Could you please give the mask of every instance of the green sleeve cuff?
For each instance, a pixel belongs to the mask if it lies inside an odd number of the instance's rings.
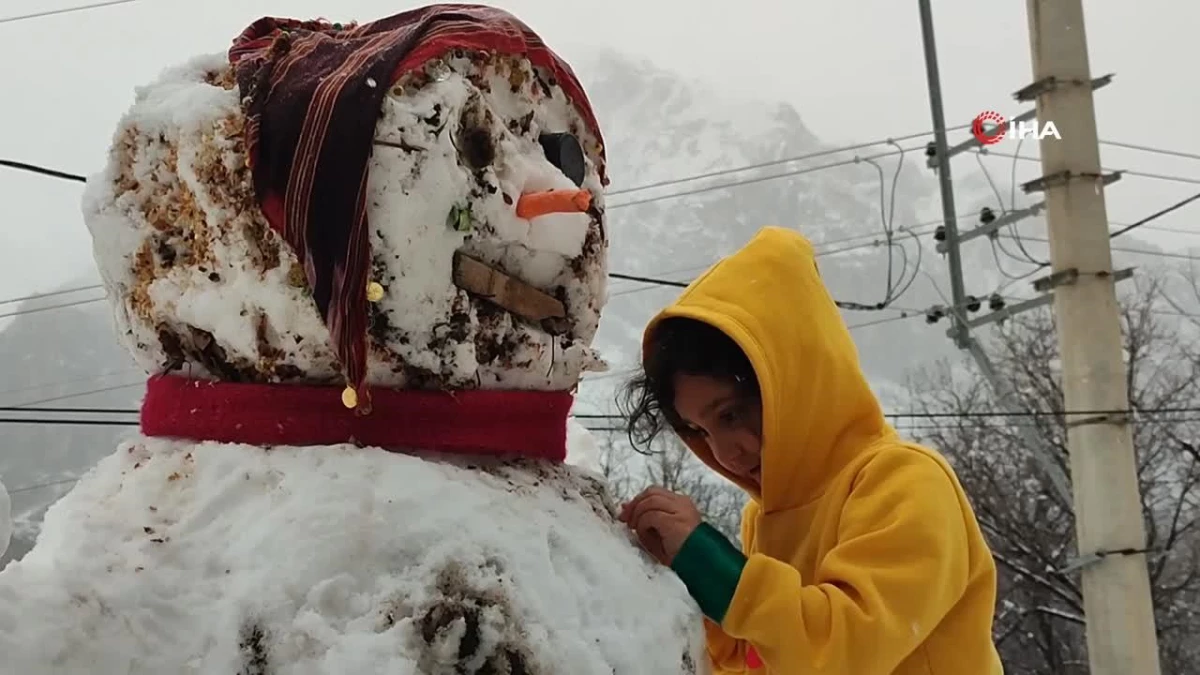
[[[672,562],[671,567],[683,582],[706,616],[718,624],[722,622],[734,596],[747,560],[746,556],[715,528],[706,523],[701,523],[687,538]]]

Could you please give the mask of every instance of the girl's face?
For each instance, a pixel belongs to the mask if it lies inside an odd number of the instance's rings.
[[[681,373],[676,375],[674,383],[675,393],[674,407],[690,432],[705,441],[717,462],[730,473],[750,481],[761,488],[761,462],[762,408],[759,401],[740,392],[732,382],[711,377]]]

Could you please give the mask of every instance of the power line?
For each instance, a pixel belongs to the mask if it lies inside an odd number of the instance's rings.
[[[936,423],[937,420],[1006,420],[1005,427],[1019,427],[1034,426],[1028,422],[1013,422],[1013,419],[1059,417],[1069,415],[1086,415],[1091,416],[1125,414],[1130,411],[1115,410],[1111,411],[962,411],[941,413],[923,412],[886,413],[884,417],[894,421],[894,427],[903,432],[928,431],[953,431],[962,428],[948,423]],[[136,427],[140,422],[132,420],[96,420],[33,418],[28,419],[12,418],[0,418],[0,424],[68,425]],[[626,429],[621,426],[600,426],[594,422],[618,421],[624,418],[619,414],[578,414],[571,416],[578,420],[593,420],[593,425],[583,424],[589,432],[604,433],[626,433]],[[132,410],[89,408],[9,408],[0,408],[0,412],[64,412],[137,414]],[[82,473],[73,477],[17,487],[8,490],[9,494],[20,494],[74,482],[82,477]],[[1200,413],[1200,407],[1186,407],[1134,409],[1135,415],[1158,414],[1189,414]],[[903,419],[935,421],[930,424],[900,424]],[[1200,422],[1200,417],[1166,420],[1177,423]]]
[[[818,250],[816,256],[834,255],[861,249],[880,246],[883,242],[877,233],[865,233],[824,242],[820,245],[830,245],[862,239],[875,238],[870,241],[849,245],[841,248]],[[905,227],[898,230],[917,235],[931,234],[942,222],[942,218]],[[716,260],[703,263],[661,273],[665,276],[686,272],[693,272],[705,269],[716,263]],[[650,288],[633,288],[614,293],[609,297],[614,297],[651,290]],[[1177,230],[1160,228],[1150,228],[1145,228],[1200,236],[1200,231]],[[1160,252],[1129,249],[1130,252],[1157,256]],[[968,212],[957,215],[958,219],[978,216],[977,212]],[[1017,280],[1030,276],[1033,272],[1021,276]],[[1034,264],[1039,264],[1035,261],[1028,261]]]
[[[849,235],[841,238],[820,242],[817,246],[830,246],[865,239],[873,240],[841,248],[826,250],[819,250],[815,253],[818,257],[837,254],[881,245],[880,235],[876,232]],[[18,303],[43,299],[72,293],[105,288],[101,282],[77,287],[33,294],[0,300],[0,305]],[[928,234],[932,229],[925,230],[943,221],[939,219],[898,228],[899,232],[912,232],[916,234]],[[711,266],[716,260],[704,263],[661,273],[667,275],[698,270]],[[961,214],[959,218],[972,217],[978,214],[972,212]],[[631,291],[626,291],[610,294],[617,297]],[[98,301],[106,298],[92,298],[87,302]],[[1196,233],[1178,231],[1184,233],[1200,235],[1200,231]],[[631,292],[638,292],[645,289],[635,289]]]
[[[103,288],[103,284],[92,284],[90,285],[48,292],[32,294],[24,296],[2,300],[0,300],[0,305],[18,303],[46,298],[78,292],[88,290],[99,289]]]
[[[134,382],[101,387],[94,389],[42,398],[9,405],[12,409],[23,410],[25,406],[37,406],[42,404],[68,400],[103,393],[145,386],[145,374],[139,371],[140,378]],[[9,395],[38,390],[60,387],[71,384],[79,383],[98,382],[120,376],[127,376],[135,374],[132,368],[123,371],[113,372],[104,375],[74,379],[0,391],[0,395]]]
[[[774,160],[727,169],[708,172],[679,179],[668,179],[631,188],[609,192],[607,196],[615,196],[689,182],[782,165],[805,160],[859,150],[880,145],[893,145],[900,142],[931,135],[933,130],[896,137],[892,137],[808,153],[778,160]],[[948,130],[953,131],[968,128],[972,124],[965,124]]]
[[[609,274],[609,278],[659,286],[684,288],[691,282],[613,272]],[[1109,236],[1114,238],[1145,225],[1200,198],[1199,193],[1114,232]],[[827,242],[831,244],[869,237],[877,237],[871,241],[847,246],[842,248],[817,252],[818,256],[831,255],[879,246],[884,243],[878,234],[862,234]],[[88,304],[105,300],[106,296],[49,306],[26,309],[0,314],[0,319]],[[101,283],[77,288],[27,296],[0,301],[0,304],[10,304],[102,287]],[[1191,260],[1192,256],[1185,254],[1117,247],[1113,251],[1157,257]],[[1004,251],[1005,255],[1014,260],[1039,266],[1030,271],[1016,276],[1007,275],[1011,281],[1021,281],[1049,265],[1043,262],[1030,259],[1024,260]],[[887,306],[848,302],[838,302],[841,308],[859,311],[877,311]],[[898,229],[913,235],[929,234],[929,229],[918,230],[914,228],[927,228],[941,222],[937,220]],[[669,274],[705,269],[717,261],[713,261],[664,273]],[[1008,236],[1016,240],[1024,239],[1044,243],[1047,239],[1009,233]],[[614,293],[613,297],[650,290],[643,287]],[[959,218],[977,215],[973,213],[961,214]],[[1180,232],[1200,235],[1200,233]]]
[[[1136,415],[1200,414],[1200,406],[1163,406],[1145,408],[1133,407],[1128,410],[1107,409],[1085,410],[989,410],[938,412],[885,412],[884,416],[890,419],[964,419],[981,418],[994,419],[1045,418],[1071,416],[1114,416],[1132,413]],[[0,407],[0,413],[60,413],[106,415],[137,415],[141,412],[136,409],[80,407]],[[21,422],[56,424],[62,422],[77,422],[83,424],[98,422],[128,424],[137,424],[137,421],[117,420],[83,420],[75,418],[49,419],[16,418]],[[622,415],[614,413],[586,413],[570,415],[575,419],[586,420],[616,420],[625,419]]]
[[[1184,253],[1177,253],[1161,251],[1156,251],[1116,246],[1111,246],[1110,251],[1138,255],[1143,255],[1158,258],[1163,258],[1183,260],[1193,260],[1194,256]],[[1029,241],[1041,243],[1049,243],[1049,238],[1025,235],[1023,238]],[[1039,262],[1029,261],[1038,266],[1038,270],[1049,266],[1050,262]],[[1011,234],[1005,233],[997,235],[1013,238]]]
[[[65,8],[3,18],[0,18],[0,24],[4,24],[56,15],[64,14],[131,3],[138,0],[110,0],[110,1],[81,6],[77,6]]]
[[[997,267],[1003,275],[1015,281],[1026,279],[1030,274],[1015,276],[1008,273],[1002,268],[996,248],[1008,257],[1019,262],[1040,265],[1044,262],[1033,258],[1025,248],[1019,229],[1019,222],[1008,223],[1007,228],[1025,257],[1024,260],[1010,253],[994,239],[990,242],[992,246]],[[1020,149],[1025,139],[1020,138],[1016,150],[1012,157],[1010,172],[1010,190],[1009,209],[1016,209],[1016,191],[1018,185],[1016,175],[1020,157]],[[1148,226],[1143,223],[1138,223],[1128,226],[1118,223],[1110,224],[1128,228],[1143,227],[1147,230],[1194,236],[1200,236],[1200,231],[1180,229],[1160,226]],[[983,160],[984,154],[975,153],[975,157],[991,187],[1002,212],[1008,213],[1004,202]],[[1186,153],[1177,153],[1173,151],[1115,142],[1108,142],[1113,145],[1128,147],[1165,154],[1175,154],[1192,157]],[[1195,159],[1200,159],[1200,155],[1195,155]]]
[[[658,196],[624,202],[606,207],[609,211],[622,208],[700,194],[712,191],[771,181],[864,162],[903,154],[907,152],[919,149],[915,147],[874,154],[866,157],[858,157],[779,173],[717,184]]]
[[[863,162],[871,162],[875,159],[903,154],[915,148],[898,148],[897,150],[873,155],[865,158],[856,156],[850,159],[766,176],[707,186],[690,190],[638,200],[610,206],[609,210],[687,196],[716,190],[742,186],[787,177]],[[69,178],[73,180],[87,180],[80,176],[64,173],[32,165],[4,160],[0,160],[0,164],[23,169],[35,171],[49,175]],[[610,273],[611,278],[678,287],[687,287],[686,283],[619,273]],[[887,307],[894,297],[886,297],[883,302],[868,304],[848,301],[844,302],[839,301],[838,306],[844,309],[863,311],[876,311]],[[0,319],[49,310],[65,308],[98,301],[104,298],[99,298],[58,305],[17,311],[0,315]],[[1171,211],[1165,211],[1127,227],[1117,234],[1121,234],[1141,226]],[[1020,159],[1038,160],[1021,156],[995,152],[990,152],[986,149],[980,149],[980,154],[992,154]],[[701,176],[691,177],[672,182],[666,181],[654,185],[665,185],[693,181],[708,174],[702,174]],[[895,245],[890,242],[890,233],[885,217],[885,240],[889,245],[889,268],[891,261],[891,247]],[[847,147],[868,147],[879,144],[877,142]],[[729,169],[727,172],[712,172],[718,175],[734,171]],[[893,289],[889,278],[889,296]],[[1136,253],[1152,254],[1152,252],[1130,251]],[[904,287],[905,291],[911,285],[912,279]],[[832,150],[815,154],[832,154]],[[1192,199],[1190,199],[1173,208],[1178,208]],[[780,161],[794,161],[798,158]],[[1180,179],[1189,181],[1192,179]],[[68,291],[56,292],[63,293]]]
[[[1155,219],[1174,211],[1200,198],[1200,192],[1187,198],[1136,222],[1126,226],[1110,234],[1110,239],[1116,237],[1143,226]]]
[[[881,246],[884,242],[878,232],[856,234],[821,242],[815,245],[822,247],[831,246],[864,239],[871,240],[838,248],[829,248],[816,250],[815,256],[819,257],[835,255],[852,251]],[[896,231],[915,235],[922,235],[932,233],[943,220],[937,219],[898,228]],[[706,262],[662,272],[659,276],[664,277],[687,272],[697,272],[712,266],[718,260],[710,260]],[[610,294],[610,298],[653,290],[654,286],[649,286],[623,290]],[[958,218],[975,217],[975,212],[959,214]]]
[[[951,431],[964,431],[964,426],[947,423],[941,424],[932,423],[928,424],[909,424],[893,423],[892,427],[897,431],[902,432],[937,431],[951,432]],[[1021,422],[1005,424],[1004,429],[1041,429],[1041,425],[1034,423]],[[588,431],[625,434],[629,430],[622,426],[607,426],[603,428],[588,428]],[[1200,422],[1200,417],[1190,417],[1171,421],[1181,423],[1193,423]],[[992,427],[987,431],[994,432]]]
[[[900,148],[894,151],[879,153],[865,157],[856,156],[850,159],[763,176],[723,183],[611,205],[607,210],[612,210],[753,184],[861,163],[870,163],[874,160],[903,154],[918,148]],[[66,173],[30,164],[0,159],[0,165],[83,182],[87,179],[80,175]],[[685,183],[701,179],[709,175],[723,175],[755,168],[760,165],[752,165],[747,167],[703,174],[670,181],[665,181],[611,194],[622,194],[636,190],[642,190],[653,187]],[[1122,173],[1150,178],[1200,184],[1200,179],[1125,170]],[[1013,158],[1014,160],[1041,161],[1035,158],[983,149],[978,149],[977,153]],[[805,156],[761,164],[765,166],[799,160]],[[870,147],[880,142],[873,142],[850,147]],[[835,151],[823,151],[812,155],[831,154]]]
[[[1161,174],[1128,169],[1113,169],[1101,167],[1101,171],[1108,173],[1117,173],[1151,179],[1200,185],[1200,178],[1187,177],[1170,174]],[[1033,162],[1041,162],[1040,158],[1006,153],[985,148],[979,148],[971,150],[978,154],[991,155]]]
[[[757,170],[884,145],[894,145],[899,142],[932,135],[932,130],[894,137],[890,137],[797,155],[790,157],[697,174],[675,179],[666,179],[629,188],[608,192],[607,196],[611,197]],[[86,182],[86,177],[29,163],[0,159],[0,165],[77,182]],[[1200,155],[1149,146],[1113,141],[1100,141],[1108,145],[1152,153],[1200,160]],[[13,20],[137,1],[131,0],[117,1],[7,19]],[[1128,171],[1124,173],[1165,180],[1175,180],[1185,182],[1200,182],[1200,180],[1176,176]],[[1035,158],[1011,155],[983,148],[975,151],[980,154],[991,154],[1030,161],[1040,161]],[[825,166],[832,167],[898,154],[890,151],[882,155],[874,155],[868,158],[857,158]],[[608,207],[618,208],[647,202],[641,200]],[[948,128],[948,132],[969,128],[971,123]],[[766,179],[800,174],[786,172]],[[737,186],[745,183],[737,182],[728,186]],[[0,19],[0,24],[8,20]],[[668,195],[672,197],[685,195]]]
[[[884,245],[888,248],[887,265],[887,279],[885,287],[884,298],[880,304],[885,307],[908,292],[920,272],[923,251],[918,238],[917,257],[912,276],[905,281],[909,264],[907,250],[902,244],[897,246],[894,241],[896,233],[894,229],[895,203],[899,177],[905,165],[904,160],[905,150],[893,141],[888,141],[901,151],[892,180],[890,199],[886,195],[887,188],[883,169],[875,161],[868,159],[864,160],[878,172],[880,191],[880,214],[884,238]],[[898,250],[902,256],[902,266],[898,274],[899,278],[897,283],[893,277],[894,263],[893,253]]]
[[[874,154],[866,157],[856,156],[850,159],[777,173],[772,175],[719,183],[689,190],[616,204],[608,206],[607,210],[612,210],[730,188],[785,178],[903,154],[920,148],[916,147]],[[86,177],[78,174],[73,174],[28,163],[0,159],[0,166],[27,171],[78,182],[86,182]],[[701,174],[653,184],[663,186],[687,183],[702,179],[710,174]],[[715,175],[723,175],[756,169],[760,165],[751,165],[744,167],[711,173]],[[798,161],[800,157],[761,164],[767,166]],[[632,190],[608,193],[608,196],[628,193]],[[868,143],[862,147],[869,147],[880,143]],[[641,191],[651,186],[644,186],[635,189]],[[813,155],[831,154],[825,151]]]
[[[64,172],[32,164],[14,161],[0,158],[0,166],[16,169],[56,178],[85,183],[87,178],[81,175]]]
[[[916,148],[902,149],[897,145],[898,150],[865,157],[854,157],[848,160],[796,170],[774,175],[708,186],[680,193],[674,193],[610,206],[609,210],[765,181],[863,162],[872,164],[881,174],[881,191],[886,189],[882,179],[882,171],[872,160],[897,154],[901,156],[892,188],[894,202],[896,181],[903,166],[903,153]],[[658,182],[626,190],[611,192],[609,196],[688,182],[750,170],[767,167],[884,144],[896,145],[896,140],[906,140],[928,135],[933,132],[923,132],[904,136],[819,151],[789,158],[691,176],[679,179]],[[86,181],[85,177],[24,163],[0,159],[0,164],[16,168],[77,181]],[[911,286],[912,280],[905,284],[900,292],[896,294],[890,273],[884,302],[868,305],[857,303],[846,303],[848,307],[873,310],[889,304]],[[884,241],[889,247],[889,273],[891,268],[894,231],[891,227],[890,218],[884,214]],[[22,314],[68,307],[99,300],[93,300],[22,311],[0,315],[0,319]],[[16,302],[70,292],[65,290],[50,293],[13,299],[5,302]],[[907,270],[907,255],[900,275],[902,280]],[[102,287],[98,284],[73,290]],[[879,245],[876,241],[862,247]],[[962,125],[954,129],[966,128],[971,125]],[[612,275],[621,279],[623,275]]]
[[[1013,159],[1012,166],[1010,205],[1006,207],[1002,197],[986,166],[983,161],[983,154],[974,154],[975,158],[991,187],[1003,214],[1008,215],[1010,209],[1016,209],[1015,191],[1016,187],[1016,173],[1017,161]],[[990,247],[998,269],[1003,275],[1012,279],[1016,279],[1004,270],[997,251],[998,250],[1011,258],[1017,259],[1001,245],[998,238],[989,238]],[[1043,261],[1036,260],[1026,249],[1020,235],[1019,229],[1015,221],[1008,224],[1008,230],[1016,241],[1018,247],[1028,262],[1039,264]],[[1019,140],[1015,155],[1020,153],[1020,144],[1024,142],[1023,137]]]
[[[85,474],[81,473],[72,477],[16,487],[6,490],[11,496],[76,482]],[[939,424],[934,423],[930,424],[902,424],[897,422],[892,425],[897,431],[906,432],[933,431],[957,431],[963,427],[947,423]],[[584,425],[584,428],[593,433],[609,433],[624,434],[628,430],[622,426],[592,426]],[[1170,421],[1191,423],[1200,421],[1200,417],[1194,417]],[[1021,427],[1034,426],[1028,423],[1009,423],[1005,427]],[[126,423],[126,426],[132,426],[136,423]],[[887,415],[893,418],[897,415]]]
[[[789,171],[777,174],[706,186],[690,190],[609,206],[609,210],[757,183],[865,162],[873,164],[873,160],[896,155],[901,157],[893,183],[893,195],[895,190],[895,182],[903,165],[904,153],[917,148],[902,148],[897,145],[897,150],[864,157],[855,156],[847,160]],[[898,293],[893,285],[892,270],[892,256],[895,246],[889,217],[883,213],[884,237],[889,248],[888,255],[889,276],[884,301],[872,304],[847,301],[838,303],[839,307],[850,310],[875,311],[885,308],[907,290],[915,279],[917,271]],[[8,166],[75,180],[87,180],[81,177],[28,164],[0,160]],[[0,315],[0,319],[49,310],[65,308],[97,301],[93,299],[59,305],[23,310]],[[609,273],[612,278],[644,281],[646,279],[618,273]],[[652,282],[676,286],[680,283],[659,279]],[[907,271],[908,262],[906,253],[901,278]],[[882,177],[882,170],[876,165],[881,174],[881,191],[886,190]],[[697,178],[691,177],[677,182],[688,182]],[[828,154],[834,151],[822,151],[814,154]],[[919,271],[920,257],[916,264]],[[894,140],[888,139],[889,143],[895,144]],[[865,148],[878,143],[870,143]]]
[[[1109,236],[1110,240],[1143,226],[1200,198],[1200,192],[1173,204],[1133,223],[1111,232]],[[1112,247],[1113,251],[1157,257],[1190,260],[1194,259],[1190,255],[1157,251],[1149,251],[1119,247]],[[1034,268],[1020,277],[1014,278],[1013,282],[1029,277],[1050,266],[1049,262],[1037,263]],[[1044,238],[1026,237],[1031,240],[1048,243],[1048,239]]]
[[[931,131],[883,139],[769,161],[660,181],[622,190],[608,192],[606,196],[617,196],[766,168],[882,145],[929,135]],[[862,157],[858,156],[845,160],[732,182],[611,205],[610,210],[708,192],[713,190],[746,185],[859,163],[868,163],[872,160],[894,156],[921,148],[914,147]],[[0,166],[31,172],[76,182],[87,182],[85,176],[28,163],[0,158]],[[1120,170],[1124,174],[1159,180],[1200,184],[1200,179],[1168,174],[1161,174],[1131,170]],[[1200,155],[1195,155],[1159,148],[1109,141],[1105,141],[1107,144],[1161,154],[1200,159]],[[1039,158],[1010,154],[986,148],[972,149],[977,154],[990,155],[1037,162]],[[951,127],[948,131],[960,130],[971,125]],[[121,0],[126,3],[137,0]]]
[[[611,278],[661,286],[686,288],[691,282],[617,273],[609,273]],[[1113,233],[1110,237],[1115,237],[1154,220],[1190,202],[1200,198],[1199,194],[1161,211]],[[1151,251],[1121,247],[1113,247],[1114,251],[1158,257],[1184,259],[1188,260],[1192,259],[1190,255],[1156,251]],[[876,311],[889,308],[887,306],[871,305],[838,301],[838,306],[844,309],[860,311]],[[1034,262],[1036,268],[1019,276],[1010,276],[1010,284],[1005,284],[998,291],[1008,287],[1013,282],[1023,280],[1048,266],[1050,264]],[[1027,240],[1045,243],[1048,239],[1026,236]],[[855,327],[865,327],[879,322],[869,322]],[[898,320],[904,317],[894,317]]]
[[[11,495],[34,491],[48,487],[50,487],[77,482],[82,474],[74,477],[36,484],[23,486],[6,491]]]
[[[995,236],[990,239],[997,267],[1002,274],[1016,282],[1029,275],[1013,276],[1004,270],[996,253],[997,248],[1011,259],[1024,263],[1036,264],[1038,270],[1050,265],[1049,262],[1037,260],[1027,250],[1015,222],[1008,224],[1008,236],[1013,239],[1024,256],[1023,260],[1007,251]],[[1194,195],[1109,234],[1111,239],[1143,226],[1152,221],[1176,210],[1195,200],[1200,199],[1200,193]],[[1112,247],[1113,251],[1162,257],[1190,260],[1192,256],[1184,254],[1117,247]],[[976,158],[999,203],[1001,211],[1006,214],[1008,210],[987,168],[983,163],[981,154],[975,154]],[[1044,243],[1050,243],[1047,238],[1028,237],[1029,240]]]
[[[925,312],[915,312],[908,310],[897,310],[902,312],[897,316],[883,318],[847,325],[847,329],[851,331],[864,328],[918,318],[926,316]]]
[[[1146,310],[1147,313],[1158,316],[1166,316],[1190,319],[1193,320],[1200,320],[1200,314],[1193,312],[1189,312],[1178,309],[1163,309],[1156,308]],[[1039,296],[1020,296],[1012,294],[1006,294],[1000,297],[1015,304],[1037,298]]]
[[[639,205],[672,199],[785,178],[869,161],[899,155],[918,149],[914,147],[874,154],[866,157],[856,156],[850,159],[777,173],[770,175],[714,184],[688,190],[615,204],[607,207],[608,211]],[[86,182],[86,177],[76,174],[71,174],[31,164],[0,159],[0,165],[80,182]],[[673,184],[691,182],[698,179],[697,177],[686,177],[667,184]],[[744,168],[738,171],[748,170]]]
[[[893,425],[897,431],[952,431],[961,429],[961,426],[946,423],[940,424],[899,424],[899,418],[920,418],[924,413],[892,413],[885,416],[897,420]],[[17,495],[76,482],[84,476],[82,472],[73,477],[50,480],[46,482],[20,486],[7,490],[9,495]],[[582,428],[601,434],[624,434],[625,430],[624,426],[610,425],[605,426],[584,424]],[[960,413],[945,413],[950,417],[958,419],[980,419],[980,416],[966,416]],[[619,417],[617,416],[571,416],[580,419],[590,419],[601,420]],[[1178,423],[1189,423],[1200,422],[1200,418],[1188,418],[1169,420]],[[1008,422],[1006,428],[1033,426],[1029,423],[1016,423]],[[105,425],[137,426],[137,422],[122,422]],[[53,420],[52,424],[58,424],[60,420]]]
[[[20,424],[49,425],[53,426],[62,425],[107,426],[135,426],[139,424],[137,421],[115,420],[90,420],[66,418],[61,419],[23,418],[0,418],[0,424]]]
[[[108,379],[116,376],[132,374],[132,369],[126,368],[121,370],[99,375],[90,376],[52,382],[37,385],[27,386],[11,389],[0,390],[0,395],[15,394],[31,391],[72,384],[97,382],[101,380]]]
[[[1099,143],[1107,145],[1157,154],[1180,157],[1189,159],[1200,160],[1200,154],[1196,154],[1142,145],[1114,141],[1100,140]]]
[[[609,273],[611,278],[661,286],[667,286],[679,288],[686,288],[690,282],[672,280],[619,273]],[[855,311],[877,311],[888,309],[888,302],[882,302],[874,304],[867,304],[850,301],[834,301],[839,308]]]
[[[610,272],[608,276],[613,279],[631,281],[642,283],[682,288],[686,288],[691,283],[660,278],[626,274],[618,272]],[[0,319],[9,318],[30,314],[84,305],[105,300],[105,296],[55,305],[26,309],[0,314]],[[888,304],[884,302],[873,304],[868,304],[849,301],[837,301],[838,306],[844,309],[859,311],[875,311],[886,309]]]
[[[30,314],[66,308],[82,305],[105,300],[105,297],[99,297],[51,306],[23,309],[7,313],[0,314],[0,319],[8,318]]]
[[[823,242],[819,246],[829,246],[864,239],[871,240],[839,248],[820,250],[816,252],[817,257],[833,255],[869,248],[878,247],[884,243],[877,232],[856,234]],[[48,292],[31,294],[23,296],[0,300],[0,305],[13,304],[37,300],[88,290],[103,289],[105,285],[97,283],[88,285]],[[899,228],[895,231],[920,235],[932,233],[934,227],[943,221],[937,219]],[[9,314],[0,315],[0,319],[38,311],[63,308],[105,300],[106,296],[72,303],[28,310],[22,310]],[[716,260],[661,273],[665,276],[678,273],[702,270],[716,263]],[[613,297],[649,290],[644,288],[638,288],[610,294]],[[961,214],[959,218],[972,217],[978,214],[973,212]],[[623,279],[624,275],[610,274],[612,278]]]
[[[131,409],[85,407],[50,407],[38,406],[34,404],[26,404],[28,405],[8,406],[0,406],[0,412],[43,412],[85,414],[140,414],[139,410]]]
[[[795,170],[778,174],[709,186],[678,193],[674,193],[610,206],[609,210],[724,189],[813,172],[897,155],[901,155],[916,148],[899,148],[894,151],[880,153],[864,158],[856,156],[847,160]],[[884,301],[872,304],[861,303],[852,301],[839,301],[838,306],[848,310],[875,311],[885,308],[911,286],[912,280],[906,283],[900,293],[895,293],[889,277],[888,289]],[[18,311],[0,315],[0,319],[31,313],[65,308],[98,301],[104,298],[98,298],[77,302]],[[609,273],[612,278],[683,287],[687,284],[660,279],[653,279],[618,273]],[[891,263],[891,248],[895,245],[890,243],[892,232],[885,216],[885,239],[889,240],[889,268]]]
[[[75,398],[140,386],[144,383],[140,381],[84,391],[34,401],[16,406],[0,407],[0,411],[7,410],[34,411],[37,404]],[[882,318],[855,324],[847,324],[848,331],[917,318],[926,317],[926,311],[913,308],[903,308],[889,307],[885,310],[900,312],[898,316]],[[118,372],[102,376],[72,380],[65,382],[51,383],[14,390],[0,391],[0,394],[9,394],[79,382],[95,381],[123,374]],[[94,412],[106,412],[102,409],[50,408],[46,410],[63,411],[76,410]],[[610,374],[586,379],[592,381],[617,375]],[[645,278],[650,283],[656,283],[660,280]]]
[[[1090,410],[1068,411],[1003,411],[999,410],[979,411],[962,411],[938,413],[934,412],[885,412],[884,417],[897,420],[908,419],[934,420],[941,419],[1002,419],[1053,418],[1071,416],[1105,416],[1126,415],[1131,412],[1138,415],[1200,414],[1200,406],[1184,406],[1182,407],[1136,408],[1129,410]],[[614,413],[572,414],[575,419],[602,420],[624,420],[624,416]],[[1190,418],[1185,421],[1200,421]]]
[[[109,386],[90,390],[57,396],[44,398],[20,404],[11,408],[21,410],[28,410],[27,406],[36,406],[45,403],[72,399],[95,394],[103,393],[145,385],[145,379],[139,381],[125,384]]]
[[[661,278],[613,272],[608,275],[612,279],[631,281],[656,286],[686,288],[691,281],[680,281]],[[1144,225],[1200,198],[1198,193],[1112,233],[1109,238],[1114,238]],[[44,307],[26,309],[0,314],[0,319],[77,306],[102,301],[106,297],[101,297]],[[1185,254],[1145,250],[1114,246],[1113,251],[1146,256],[1190,260],[1192,256]],[[878,311],[889,308],[889,303],[864,304],[852,301],[836,301],[839,308],[855,311]],[[1050,265],[1048,263],[1030,260],[1036,267],[1020,275],[1007,275],[1010,281],[1000,288],[1006,288],[1013,282],[1021,281]],[[835,250],[817,253],[826,255],[881,245],[879,240]],[[859,328],[902,319],[907,317],[895,317],[888,320],[874,321],[849,327]],[[677,271],[679,272],[705,268],[714,263],[709,263]],[[1048,239],[1026,236],[1026,240],[1046,243]],[[71,291],[61,291],[45,294],[47,296]],[[1024,262],[1009,253],[1005,252],[1008,257]],[[615,294],[620,295],[643,289],[638,289]],[[920,233],[910,230],[909,234],[924,234],[928,232]],[[1020,239],[1019,235],[1008,234],[1015,239]],[[6,302],[15,302],[22,299],[14,299]],[[24,299],[40,297],[35,295]]]
[[[642,283],[682,288],[686,288],[691,282],[676,281],[665,279],[620,273],[609,273],[609,277],[614,279],[639,282]]]

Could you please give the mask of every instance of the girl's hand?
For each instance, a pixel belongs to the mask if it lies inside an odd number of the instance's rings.
[[[687,538],[702,523],[702,516],[690,498],[656,486],[647,489],[622,507],[618,518],[635,532],[642,547],[662,564],[670,565]]]

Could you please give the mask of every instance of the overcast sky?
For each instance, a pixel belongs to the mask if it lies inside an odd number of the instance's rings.
[[[569,0],[512,0],[496,3],[524,19],[567,59],[589,47],[605,46],[649,59],[663,67],[717,84],[733,95],[790,101],[819,138],[838,144],[907,134],[931,128],[916,2],[900,0],[737,0],[608,0],[586,3]],[[4,63],[0,112],[0,157],[89,174],[101,165],[117,119],[131,103],[133,88],[155,76],[164,67],[203,52],[223,51],[234,36],[260,15],[370,20],[423,4],[372,0],[211,0],[201,3],[166,0],[141,0],[125,5],[0,24],[0,62]],[[1200,154],[1200,89],[1191,68],[1200,61],[1200,45],[1193,32],[1200,23],[1200,5],[1176,0],[1090,0],[1086,8],[1093,75],[1116,72],[1115,83],[1096,93],[1101,138]],[[1023,111],[1010,96],[1031,79],[1025,4],[933,0],[949,124],[965,123],[986,108],[1010,115]],[[79,214],[80,185],[0,168],[0,300],[47,290],[92,271],[90,241]],[[1108,189],[1110,219],[1130,222],[1199,190],[1198,184],[1131,177]],[[1200,179],[1200,161],[1104,147],[1105,166]],[[89,3],[83,0],[3,0],[0,18]],[[1159,221],[1159,225],[1200,233],[1200,203]],[[1197,236],[1155,234],[1157,243],[1182,247],[1200,243]],[[1037,174],[1038,164],[1022,163],[1020,177],[1027,180]],[[1009,162],[993,158],[1001,175],[1007,175]],[[956,161],[965,173],[975,163],[969,158]],[[0,315],[14,308],[0,304]]]

